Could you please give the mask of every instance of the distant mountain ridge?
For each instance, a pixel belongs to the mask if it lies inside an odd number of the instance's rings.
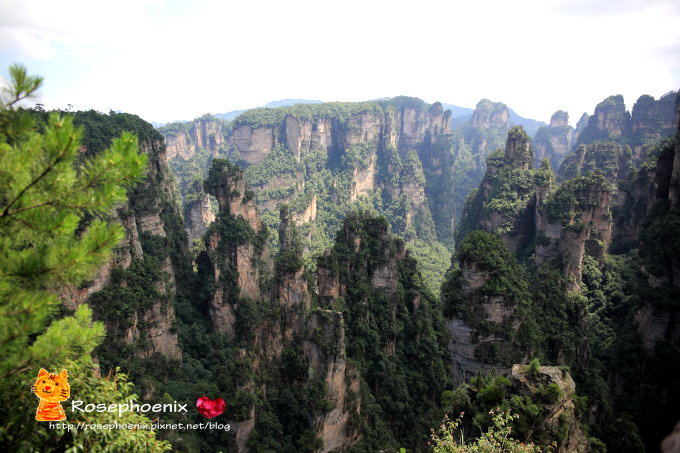
[[[282,100],[268,102],[264,106],[235,110],[223,113],[217,113],[211,116],[230,122],[246,111],[256,108],[274,108],[285,107],[300,104],[317,104],[325,102],[320,100],[300,99],[284,99]],[[447,103],[442,103],[443,110],[451,110],[451,126],[454,129],[466,123],[471,119],[474,109],[469,108]],[[530,137],[533,137],[539,128],[548,125],[544,122],[528,118],[522,117],[513,110],[509,108],[511,125],[520,125],[524,127]],[[171,123],[180,122],[189,122],[190,120],[182,120],[166,123],[150,122],[155,128],[159,128]]]
[[[459,106],[451,104],[446,103],[442,103],[444,110],[451,110],[452,114],[451,115],[452,119],[458,118],[464,116],[471,116],[474,111],[474,109]]]
[[[272,101],[267,103],[262,107],[269,108],[275,108],[289,106],[297,104],[316,104],[324,102],[320,100],[294,99],[282,99],[284,100]],[[230,121],[234,119],[243,113],[250,109],[243,109],[241,110],[236,110],[224,113],[220,113],[213,115],[216,117],[225,120]]]
[[[534,137],[539,128],[547,125],[545,122],[523,117],[518,114],[512,109],[508,108],[510,124],[513,125],[519,125],[523,126],[525,130],[530,137]],[[452,128],[455,129],[467,123],[471,120],[474,110],[466,108],[458,107],[448,104],[443,104],[444,107],[452,110]],[[452,108],[456,108],[459,114],[455,114]]]

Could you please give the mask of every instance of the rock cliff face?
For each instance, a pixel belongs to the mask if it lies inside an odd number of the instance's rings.
[[[303,348],[305,356],[310,366],[310,374],[316,379],[324,383],[327,389],[326,399],[333,408],[329,411],[315,416],[313,422],[315,430],[323,441],[323,446],[320,451],[324,453],[346,449],[359,441],[360,437],[360,431],[351,429],[351,418],[360,414],[361,401],[353,401],[349,398],[350,394],[356,395],[360,394],[360,382],[357,370],[347,363],[344,334],[345,327],[342,313],[330,310],[318,310],[310,314],[308,318],[306,335],[308,339],[303,341]]]
[[[563,111],[557,111],[552,116],[549,126],[540,128],[537,132],[533,140],[534,155],[536,163],[540,163],[543,159],[548,159],[553,168],[558,168],[562,160],[567,154],[573,145],[575,140],[575,131],[568,123],[568,113]]]
[[[477,105],[471,119],[472,127],[475,128],[509,128],[509,123],[510,117],[508,109],[505,104],[498,102],[493,102],[487,99],[482,99]]]
[[[643,148],[646,143],[673,134],[677,123],[674,106],[677,92],[669,92],[656,101],[652,96],[642,95],[633,106],[632,115],[626,110],[622,95],[610,96],[596,107],[594,115],[588,118],[588,124],[578,136],[577,144],[589,144],[599,141],[612,141],[631,146],[634,163],[638,164],[646,159]]]
[[[657,140],[666,136],[672,135],[676,128],[677,124],[677,120],[675,112],[675,103],[677,96],[677,92],[670,92],[661,97],[659,100],[655,100],[652,96],[644,95],[639,98],[633,107],[631,117],[631,126],[630,130],[633,138],[631,145],[633,150],[633,157],[636,162],[641,162],[647,157],[643,151],[643,145],[650,141]]]
[[[469,125],[464,125],[462,129],[466,142],[471,145],[474,154],[479,155],[482,159],[490,152],[502,146],[503,140],[510,127],[510,114],[506,105],[500,102],[493,102],[487,99],[482,99],[477,104]]]
[[[650,288],[657,291],[657,297],[645,299],[637,314],[637,318],[644,348],[650,353],[654,353],[655,346],[662,341],[675,345],[680,344],[680,312],[672,305],[667,305],[657,300],[664,292],[669,291],[674,294],[680,286],[680,262],[677,258],[673,246],[677,232],[673,226],[678,222],[677,190],[678,182],[676,171],[680,157],[680,119],[675,139],[662,140],[653,152],[657,161],[642,167],[629,187],[626,196],[616,220],[616,245],[620,250],[639,249],[642,262],[642,271]],[[676,108],[680,113],[680,101],[676,101]]]
[[[246,194],[246,186],[240,169],[225,160],[215,160],[205,183],[206,192],[216,197],[219,207],[219,222],[215,222],[207,234],[206,243],[206,251],[212,265],[215,288],[210,304],[210,313],[216,330],[225,334],[233,340],[236,336],[236,312],[242,300],[257,301],[265,297],[261,291],[261,287],[271,270],[265,238],[266,232],[257,214],[256,206],[251,194]]]
[[[447,319],[447,328],[450,336],[448,349],[451,357],[452,365],[452,376],[455,384],[459,385],[468,381],[480,372],[489,374],[493,369],[502,374],[508,373],[509,366],[492,361],[488,363],[480,357],[480,352],[485,347],[492,347],[503,343],[505,339],[497,335],[480,335],[476,328],[470,326],[462,319],[454,317]],[[490,273],[480,269],[474,264],[466,263],[462,269],[461,281],[463,293],[470,305],[480,311],[483,321],[499,326],[511,322],[514,310],[503,305],[503,296],[495,296],[485,301],[479,294],[479,290],[491,277]]]
[[[543,397],[546,407],[547,416],[542,419],[538,425],[534,427],[536,431],[535,437],[543,437],[557,441],[556,453],[586,453],[591,451],[590,444],[585,434],[581,429],[580,423],[576,413],[574,401],[576,386],[569,373],[557,367],[549,366],[539,366],[534,376],[529,371],[530,366],[522,365],[514,365],[509,374],[514,394],[536,398],[540,394],[545,394],[548,387],[555,389],[554,394],[549,398]]]
[[[623,96],[619,95],[610,96],[596,106],[595,112],[588,120],[588,125],[584,129],[579,136],[578,143],[589,144],[599,140],[615,140],[629,135],[630,131],[630,113],[626,109]]]
[[[187,204],[185,212],[185,227],[190,243],[197,239],[200,239],[204,234],[206,232],[207,226],[215,220],[215,216],[212,210],[208,196],[204,195],[197,200]]]
[[[344,121],[332,114],[319,114],[310,119],[289,114],[279,122],[273,124],[261,125],[251,122],[246,118],[238,120],[233,132],[228,138],[228,143],[234,147],[241,159],[250,164],[261,162],[276,145],[283,145],[293,152],[296,158],[313,150],[324,150],[330,154],[339,153],[353,145],[366,144],[377,148],[395,146],[403,156],[428,137],[433,139],[442,134],[450,133],[450,111],[444,112],[440,104],[436,103],[430,108],[406,106],[392,110],[381,110],[371,109],[350,114]]]
[[[298,105],[291,107],[253,109],[235,118],[233,129],[228,132],[219,120],[204,117],[186,125],[171,125],[161,129],[176,161],[189,160],[201,166],[214,157],[227,157],[245,170],[259,212],[271,228],[276,228],[275,220],[278,204],[285,203],[291,205],[297,222],[315,224],[305,230],[313,244],[327,243],[335,231],[327,231],[339,222],[337,207],[356,202],[360,199],[378,199],[379,210],[398,212],[403,221],[393,222],[394,231],[411,238],[422,235],[430,239],[435,233],[430,207],[425,194],[426,181],[403,169],[403,161],[412,152],[421,160],[429,156],[431,148],[447,141],[451,133],[451,113],[439,103],[428,105],[416,98],[399,97],[390,100],[361,103],[337,103]],[[202,230],[195,221],[201,217],[195,206],[185,206],[187,229],[194,236]],[[179,178],[190,179],[191,164],[178,165]],[[316,221],[317,213],[322,213],[320,222]],[[191,182],[183,182],[182,188]]]
[[[151,245],[154,241],[171,242],[184,232],[175,230],[175,222],[179,217],[167,165],[167,157],[163,138],[148,124],[130,115],[136,125],[135,133],[142,137],[139,144],[140,150],[149,156],[147,177],[128,193],[128,201],[118,208],[115,215],[125,230],[125,237],[107,264],[102,267],[92,281],[80,288],[68,288],[61,294],[65,304],[73,309],[77,304],[88,303],[93,306],[95,316],[106,323],[110,341],[122,342],[133,347],[134,354],[141,357],[148,357],[157,353],[171,359],[181,360],[182,354],[173,324],[175,320],[174,303],[177,286],[175,279],[175,270],[179,262],[174,262],[169,253],[157,250]],[[153,275],[145,304],[130,306],[126,321],[109,313],[106,305],[120,303],[118,295],[122,288],[134,287],[134,281],[140,269],[146,268],[152,260],[159,263]],[[94,120],[109,124],[113,131],[121,128],[114,117],[102,115]],[[86,136],[95,132],[85,129]]]
[[[425,159],[433,146],[447,140],[451,132],[450,111],[444,111],[440,103],[428,105],[417,99],[397,98],[388,101],[372,103],[320,104],[287,109],[256,109],[237,118],[233,132],[227,139],[236,159],[245,163],[259,212],[274,211],[281,202],[294,206],[296,221],[314,222],[317,212],[323,212],[322,218],[327,220],[340,205],[351,204],[362,198],[372,200],[386,211],[397,212],[404,222],[393,222],[395,231],[409,238],[434,236],[434,225],[425,192],[426,183],[421,163],[412,166],[412,156],[417,160]],[[323,234],[332,235],[324,223],[316,230]]]
[[[487,170],[477,192],[468,199],[459,230],[458,241],[460,242],[468,232],[478,229],[501,234],[507,246],[516,251],[526,246],[533,233],[533,218],[531,212],[533,203],[534,177],[532,148],[528,137],[521,126],[510,129],[508,133],[504,152],[499,150],[491,154],[487,160]],[[504,191],[498,189],[502,186]]]
[[[633,169],[632,162],[632,155],[630,147],[613,142],[596,142],[589,145],[580,145],[573,151],[568,154],[559,168],[559,175],[560,179],[564,180],[579,176],[584,176],[592,173],[599,172],[603,173],[607,180],[614,184],[625,180]]]
[[[589,125],[594,124],[598,130],[613,138],[623,135],[629,127],[629,118],[626,111],[624,101],[622,96],[618,95],[616,96],[611,96],[597,106],[594,115],[589,120]]]
[[[163,132],[167,149],[167,153],[168,159],[180,158],[185,160],[188,159],[199,150],[206,149],[215,155],[221,145],[225,144],[228,131],[225,127],[224,122],[212,116],[207,115],[196,119],[191,123],[178,125],[163,128]]]
[[[415,270],[415,263],[406,250],[404,242],[393,238],[388,231],[388,222],[365,213],[349,216],[338,233],[334,248],[319,259],[317,273],[318,296],[322,310],[319,314],[327,317],[327,324],[332,318],[330,313],[324,315],[325,310],[337,311],[335,323],[339,322],[339,314],[344,320],[347,357],[359,365],[359,379],[363,380],[360,410],[362,415],[367,409],[362,402],[374,398],[379,405],[387,404],[395,397],[388,389],[399,385],[404,397],[422,400],[423,396],[414,394],[415,389],[400,387],[398,373],[417,374],[429,370],[418,379],[429,380],[433,373],[444,373],[445,380],[445,362],[444,323],[435,313],[436,303],[428,293],[419,290],[419,276]],[[419,386],[422,392],[434,396],[442,386],[442,381]],[[372,360],[380,360],[386,367],[374,374],[364,374],[369,368],[368,363]],[[430,357],[426,363],[414,353],[421,348],[437,351],[432,354],[421,352]],[[397,373],[389,371],[398,363],[413,363],[408,369]],[[359,383],[352,378],[346,381],[349,385],[348,394],[355,394]],[[398,440],[402,435],[397,428],[401,422],[393,418],[394,427],[388,428]],[[421,412],[425,407],[413,408]],[[428,417],[422,412],[422,420]],[[439,341],[434,335],[441,335]]]
[[[466,383],[479,372],[490,372],[493,368],[507,375],[511,364],[524,360],[525,348],[516,344],[517,334],[522,328],[523,318],[520,314],[528,302],[527,284],[522,278],[517,261],[499,236],[481,231],[472,231],[460,245],[459,269],[452,271],[442,287],[444,307],[450,339],[448,347],[452,362],[452,375],[456,384]]]
[[[580,136],[583,131],[587,126],[589,121],[590,116],[586,113],[584,112],[577,123],[573,139],[574,143],[578,142]]]
[[[600,169],[606,163],[612,167],[607,176],[579,176],[569,180],[556,189],[554,175],[548,163],[539,169],[531,168],[533,157],[528,138],[520,128],[513,128],[508,134],[505,153],[493,152],[487,161],[487,171],[477,192],[468,200],[459,232],[459,242],[471,231],[477,229],[500,234],[506,246],[516,254],[533,244],[536,261],[540,264],[550,260],[561,263],[562,269],[569,282],[569,289],[576,290],[580,287],[583,256],[587,251],[602,264],[611,241],[612,231],[611,204],[615,186],[607,180],[618,181],[628,174],[630,167],[630,149],[614,143],[608,144],[582,145],[563,162],[563,168],[568,168],[570,177],[588,173],[596,168]]]
[[[259,294],[244,293],[240,275],[244,271],[252,276],[254,266],[266,267],[269,259],[265,254],[247,257],[241,265],[236,251],[257,234],[242,235],[246,240],[228,241],[228,235],[236,232],[236,225],[251,225],[254,233],[259,225],[255,205],[238,194],[244,188],[241,171],[225,161],[215,160],[205,187],[220,200],[221,212],[206,236],[206,249],[200,262],[210,270],[205,274],[215,285],[214,295],[209,302],[214,328],[245,347],[237,352],[241,360],[248,360],[249,370],[237,390],[261,398],[286,390],[307,396],[305,402],[308,426],[320,441],[318,451],[328,452],[346,449],[362,442],[365,432],[360,420],[365,410],[364,396],[376,391],[370,398],[382,398],[372,380],[363,374],[356,364],[363,363],[360,349],[348,345],[347,335],[355,338],[364,313],[373,318],[385,308],[393,313],[382,321],[398,316],[405,308],[428,318],[433,301],[423,300],[418,292],[408,291],[408,306],[398,290],[405,285],[404,275],[414,272],[414,263],[409,260],[402,242],[395,242],[387,231],[387,224],[379,219],[366,218],[364,222],[378,229],[369,233],[355,225],[345,225],[335,248],[321,258],[316,275],[305,273],[302,264],[301,248],[292,213],[288,208],[281,208],[279,232],[280,250],[275,259],[274,276],[260,276]],[[232,423],[237,428],[236,451],[249,451],[248,445],[274,416],[283,419],[290,416],[290,406],[265,413],[259,406],[249,405],[244,419]],[[385,336],[381,341],[383,353],[388,357],[404,354],[403,340]],[[248,318],[249,309],[263,304],[273,308],[255,322]],[[292,379],[290,368],[296,359],[302,361],[305,372]],[[355,279],[362,275],[370,289],[357,294]],[[427,342],[427,332],[414,325],[421,342]],[[231,284],[227,285],[224,276],[230,273]],[[358,294],[362,294],[362,302],[352,300]],[[271,376],[270,381],[258,379],[263,375]],[[349,325],[344,321],[348,312],[351,320]],[[399,323],[421,322],[400,319]]]
[[[577,177],[566,182],[550,197],[539,196],[536,211],[536,235],[535,256],[538,264],[551,260],[561,262],[563,274],[567,277],[567,290],[580,290],[583,258],[586,252],[602,264],[611,241],[612,229],[612,218],[610,206],[613,187],[600,176],[594,177]]]
[[[271,274],[273,265],[267,251],[266,230],[259,218],[252,194],[246,193],[244,177],[240,169],[223,160],[215,160],[205,185],[207,191],[217,198],[221,211],[206,235],[206,249],[201,264],[209,268],[207,273],[215,288],[209,302],[209,309],[214,328],[232,341],[241,341],[248,346],[239,353],[249,358],[251,377],[240,385],[239,391],[264,396],[282,383],[261,384],[255,377],[265,373],[281,373],[284,349],[291,350],[298,347],[309,371],[303,382],[304,388],[322,385],[325,390],[325,400],[332,409],[325,411],[314,411],[310,428],[323,442],[323,452],[352,446],[359,438],[358,432],[348,429],[349,420],[359,409],[361,399],[349,401],[348,392],[359,393],[359,382],[356,370],[347,364],[344,340],[345,330],[342,313],[331,310],[311,310],[313,289],[308,287],[308,280],[303,273],[301,251],[292,214],[289,209],[281,209],[279,233],[280,251],[276,259],[275,273]],[[259,427],[261,412],[252,405],[245,420],[233,423],[237,428],[236,447],[239,452],[249,451],[247,444]],[[275,310],[258,321],[246,317],[261,304],[272,304]]]

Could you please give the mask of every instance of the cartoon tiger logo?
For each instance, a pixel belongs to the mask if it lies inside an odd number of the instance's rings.
[[[59,421],[66,420],[66,414],[60,402],[67,400],[70,396],[70,389],[67,370],[63,370],[58,374],[50,374],[47,370],[41,368],[36,381],[32,388],[32,392],[36,394],[40,400],[35,417],[37,421]]]

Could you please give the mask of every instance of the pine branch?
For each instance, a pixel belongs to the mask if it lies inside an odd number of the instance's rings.
[[[66,146],[62,152],[57,156],[56,160],[52,163],[34,180],[25,187],[4,209],[0,217],[5,217],[9,215],[9,210],[30,188],[34,186],[44,178],[64,157],[73,143],[74,136],[71,136]]]

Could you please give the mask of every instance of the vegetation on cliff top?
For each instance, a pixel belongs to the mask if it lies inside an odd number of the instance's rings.
[[[386,110],[394,110],[404,108],[421,108],[426,105],[421,99],[401,96],[392,99],[361,102],[334,102],[314,104],[297,104],[290,106],[274,108],[259,108],[248,110],[237,117],[234,121],[234,126],[247,125],[253,127],[278,127],[288,115],[304,120],[314,122],[324,118],[333,119],[343,121],[348,120],[351,115],[364,112],[373,113],[380,113]]]
[[[330,270],[346,288],[347,295],[334,309],[342,311],[345,322],[345,341],[348,359],[360,372],[361,380],[362,420],[353,420],[352,426],[363,433],[362,440],[351,451],[375,451],[386,447],[397,448],[404,444],[420,450],[424,447],[428,431],[443,415],[438,406],[438,398],[449,382],[446,332],[438,301],[424,285],[416,263],[407,253],[402,259],[397,256],[403,252],[404,243],[388,233],[388,223],[385,218],[356,214],[348,217],[337,235],[335,244],[329,255],[320,257],[318,267]],[[397,286],[395,294],[375,288],[371,282],[374,275],[393,265],[397,267],[396,281]]]

